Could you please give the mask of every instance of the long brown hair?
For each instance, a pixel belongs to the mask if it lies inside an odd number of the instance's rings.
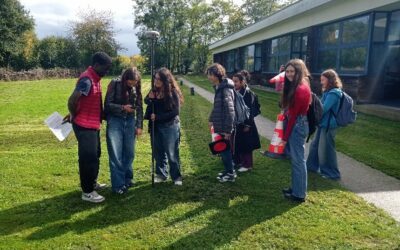
[[[141,103],[142,102],[141,83],[141,75],[139,71],[134,67],[133,67],[126,69],[122,74],[120,80],[121,78],[122,88],[122,93],[126,93],[128,91],[129,87],[127,83],[128,80],[136,80],[137,82],[136,86],[135,87],[137,99],[137,101]],[[123,94],[122,96],[124,100],[125,104],[127,102],[127,98],[126,95]]]
[[[343,85],[341,80],[336,71],[332,69],[328,69],[321,73],[323,74],[320,74],[328,79],[328,85],[325,90],[324,88],[323,91],[328,91],[333,88],[339,88],[341,89]]]
[[[170,71],[170,70],[164,67],[162,67],[156,71],[156,76],[158,73],[158,75],[160,79],[163,84],[162,90],[165,102],[167,106],[167,107],[172,108],[173,103],[172,99],[172,95],[174,91],[178,95],[180,104],[183,104],[184,100],[183,94],[182,93],[173,75]]]
[[[293,66],[295,70],[295,74],[292,83],[285,75],[285,79],[283,91],[281,98],[282,109],[283,108],[287,108],[293,106],[295,92],[297,88],[302,82],[307,82],[305,83],[310,84],[310,79],[311,77],[309,72],[304,62],[300,59],[292,59],[287,63],[285,67],[285,72],[288,66]]]

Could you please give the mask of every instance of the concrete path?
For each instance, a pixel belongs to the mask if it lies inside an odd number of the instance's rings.
[[[342,176],[340,183],[342,186],[355,193],[362,198],[389,213],[396,221],[400,222],[400,180],[386,175],[337,151],[338,163]],[[271,140],[276,123],[258,115],[255,120],[260,135],[270,140]],[[183,78],[180,78],[184,84],[195,89],[195,93],[198,94],[206,99],[210,102],[213,102],[214,94],[190,82]],[[311,143],[306,143],[306,154],[308,154],[308,145]]]

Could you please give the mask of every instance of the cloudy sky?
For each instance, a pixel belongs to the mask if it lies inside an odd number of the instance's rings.
[[[50,35],[65,36],[68,32],[68,25],[72,20],[76,20],[79,10],[90,8],[99,11],[103,11],[104,10],[113,12],[114,22],[114,28],[117,30],[116,39],[126,50],[119,53],[128,56],[141,53],[136,45],[137,41],[137,37],[135,36],[134,25],[133,7],[132,0],[113,0],[115,1],[96,0],[19,0],[25,9],[29,10],[30,14],[35,20],[35,26],[36,34],[40,39]]]
[[[30,14],[35,20],[35,28],[37,36],[41,39],[47,36],[55,35],[56,36],[65,36],[68,32],[68,24],[72,21],[77,19],[77,15],[79,11],[89,8],[99,11],[110,11],[113,13],[114,21],[114,28],[117,30],[116,39],[126,50],[118,53],[129,56],[141,53],[136,45],[137,41],[137,37],[135,36],[134,25],[133,4],[132,0],[19,0],[26,10],[29,10]],[[242,0],[234,0],[234,2],[238,4],[242,2]]]

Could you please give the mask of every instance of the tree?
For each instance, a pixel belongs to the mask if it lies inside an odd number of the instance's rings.
[[[21,70],[25,69],[26,70],[31,69],[37,67],[38,63],[38,59],[35,50],[38,45],[39,41],[34,31],[33,30],[29,30],[25,32],[24,32],[21,38],[20,42],[23,46],[22,50],[20,51],[16,51],[11,55],[9,65],[10,66],[15,70]]]
[[[79,13],[80,20],[70,24],[70,30],[72,39],[76,42],[81,58],[81,62],[86,66],[91,63],[91,57],[95,52],[100,51],[106,52],[108,54],[113,57],[117,55],[118,50],[123,49],[119,43],[115,40],[115,33],[113,25],[113,16],[111,12],[102,11],[88,10],[89,11]]]
[[[34,24],[33,18],[29,14],[19,2],[18,0],[0,0],[0,63],[0,67],[9,67],[11,59],[14,56],[22,54],[24,46],[23,42],[27,40],[22,39],[26,31],[33,30]]]
[[[242,5],[243,10],[244,8],[244,12],[247,17],[248,21],[249,24],[257,22],[266,17],[278,9],[280,5],[279,4],[280,0],[245,0],[243,4]]]
[[[40,66],[46,69],[57,67],[66,68],[79,68],[79,54],[73,40],[69,38],[59,37],[54,36],[50,36],[41,40],[38,44],[36,48],[36,53]]]

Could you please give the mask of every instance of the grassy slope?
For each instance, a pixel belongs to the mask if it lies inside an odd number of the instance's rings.
[[[355,123],[344,128],[338,130],[336,141],[337,145],[337,150],[355,159],[398,179],[400,179],[400,149],[400,122],[393,121],[365,114],[359,113]],[[279,94],[268,92],[257,89],[253,91],[258,95],[261,106],[262,115],[271,120],[275,120],[278,113],[280,111],[277,104],[279,99]],[[212,86],[204,76],[184,76],[209,91],[213,91]]]
[[[184,92],[186,97],[182,112],[182,133],[181,158],[184,177],[184,187],[173,187],[170,182],[151,188],[150,177],[150,148],[148,134],[142,135],[137,144],[135,166],[136,186],[124,197],[112,195],[109,189],[101,193],[106,196],[106,202],[98,205],[85,203],[80,200],[80,190],[78,184],[76,139],[71,135],[65,142],[58,142],[43,124],[43,120],[54,110],[66,114],[65,102],[73,87],[74,80],[51,80],[36,82],[0,83],[0,92],[3,97],[0,101],[0,248],[6,249],[25,248],[47,249],[54,248],[111,248],[183,248],[187,249],[224,248],[279,248],[283,249],[304,248],[394,248],[400,244],[400,226],[382,211],[373,207],[351,193],[343,190],[335,183],[310,174],[308,201],[300,206],[283,199],[280,190],[290,183],[290,167],[288,161],[271,160],[256,153],[254,171],[239,177],[236,183],[219,184],[214,177],[222,167],[219,157],[211,157],[207,147],[210,137],[207,126],[207,118],[211,105],[198,96],[189,96],[186,88]],[[100,180],[110,183],[104,135],[102,130],[103,152],[101,162]]]

